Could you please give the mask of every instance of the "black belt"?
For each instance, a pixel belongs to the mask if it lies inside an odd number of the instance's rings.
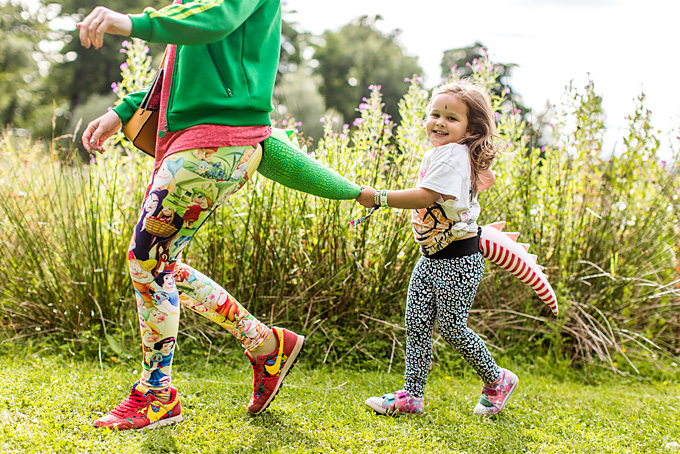
[[[453,241],[441,250],[431,255],[422,254],[429,259],[445,259],[458,258],[476,254],[480,251],[479,246],[479,242],[480,238],[478,233],[476,236],[462,240]]]

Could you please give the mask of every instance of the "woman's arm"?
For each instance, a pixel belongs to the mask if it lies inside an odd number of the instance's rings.
[[[103,44],[104,33],[126,36],[130,36],[132,29],[132,22],[129,16],[98,5],[92,12],[76,25],[79,30],[79,37],[81,42],[84,47],[89,48],[92,44],[98,50]]]

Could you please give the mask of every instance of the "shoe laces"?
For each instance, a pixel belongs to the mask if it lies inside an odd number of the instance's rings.
[[[142,407],[147,401],[146,397],[136,391],[134,391],[127,397],[109,413],[118,417],[122,417],[135,410]]]
[[[253,362],[252,363],[253,371],[254,383],[256,383],[262,378],[263,372],[263,367],[264,367],[263,363]]]

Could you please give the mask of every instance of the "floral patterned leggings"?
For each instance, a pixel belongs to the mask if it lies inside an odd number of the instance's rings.
[[[257,169],[262,155],[261,147],[234,147],[206,148],[183,151],[170,155],[153,175],[145,196],[128,252],[128,264],[136,296],[143,351],[142,372],[140,382],[151,390],[162,391],[170,385],[172,363],[178,330],[181,304],[214,321],[236,337],[246,350],[253,350],[262,343],[269,333],[269,329],[246,310],[225,290],[212,280],[181,261],[182,250],[186,247],[202,224],[223,200],[243,186]]]
[[[432,355],[432,338],[435,321],[437,320],[442,337],[463,356],[485,383],[491,383],[499,377],[500,371],[484,342],[471,330],[467,327],[467,318],[484,270],[484,260],[478,251],[474,254],[456,258],[435,259],[421,257],[415,267],[411,277],[408,290],[405,321],[407,333],[405,378],[404,390],[417,397],[423,397]]]

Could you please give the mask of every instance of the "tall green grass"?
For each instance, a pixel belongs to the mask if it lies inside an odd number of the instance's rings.
[[[680,181],[678,159],[663,162],[658,156],[661,140],[641,97],[637,100],[622,147],[612,156],[602,149],[605,116],[593,82],[580,89],[570,88],[548,124],[530,125],[498,97],[494,97],[500,139],[508,146],[495,164],[496,185],[482,195],[482,224],[505,219],[508,231],[521,231],[520,241],[531,243],[558,296],[561,313],[556,319],[531,290],[508,273],[488,264],[469,324],[494,348],[510,354],[549,353],[567,363],[595,363],[623,373],[638,373],[642,363],[662,368],[680,353],[678,238]],[[209,218],[183,256],[185,261],[217,280],[264,322],[291,327],[308,336],[309,357],[320,363],[369,364],[389,368],[403,356],[403,311],[408,278],[419,253],[411,237],[409,212],[382,208],[369,221],[350,228],[349,222],[366,211],[351,201],[331,201],[296,192],[258,176]],[[0,145],[0,218],[3,246],[0,250],[0,314],[5,340],[53,333],[71,347],[102,347],[113,357],[126,354],[119,343],[137,336],[135,305],[128,279],[125,256],[151,163],[118,136],[103,155],[94,157],[87,165],[56,159],[59,149],[19,140],[6,131]],[[314,157],[351,180],[379,188],[412,188],[427,143],[422,122],[428,93],[415,77],[400,104],[402,123],[395,126],[383,111],[379,85],[358,108],[361,118],[352,125],[335,125],[333,117],[325,118],[325,136],[314,148]],[[221,345],[222,331],[197,317],[185,316],[180,330],[198,343]],[[489,89],[496,83],[496,68],[487,58],[473,63],[473,80]],[[533,131],[548,131],[553,140],[542,147]],[[131,46],[130,59],[146,58],[145,53]],[[676,139],[667,145],[677,155]],[[443,348],[435,353],[448,359]]]

